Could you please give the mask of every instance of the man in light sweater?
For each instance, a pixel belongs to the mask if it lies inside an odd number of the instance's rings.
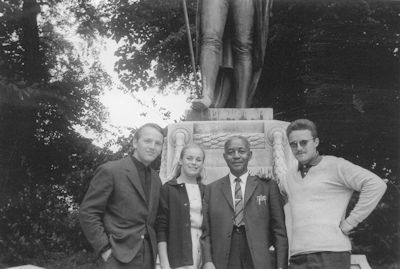
[[[281,183],[282,192],[287,196],[291,218],[290,263],[289,269],[321,268],[326,269],[350,269],[350,262],[351,243],[348,234],[372,212],[385,192],[386,186],[383,180],[371,172],[344,159],[332,156],[320,156],[317,150],[319,140],[315,124],[308,119],[299,119],[289,125],[286,132],[291,149],[298,162],[298,166],[289,169],[287,179]],[[359,200],[350,214],[346,218],[345,213],[353,191],[360,192]]]

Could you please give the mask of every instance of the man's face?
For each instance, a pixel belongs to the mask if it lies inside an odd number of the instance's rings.
[[[319,138],[313,138],[312,134],[310,130],[295,130],[290,133],[288,138],[291,149],[296,159],[302,164],[306,164],[313,159],[317,152],[317,147],[319,143]]]
[[[239,177],[247,171],[248,163],[252,156],[252,153],[243,140],[239,138],[234,138],[227,146],[223,155],[226,162],[232,174]]]
[[[157,158],[161,152],[163,143],[163,135],[157,130],[151,127],[146,127],[142,129],[138,139],[133,139],[133,145],[135,149],[133,156],[147,166]]]

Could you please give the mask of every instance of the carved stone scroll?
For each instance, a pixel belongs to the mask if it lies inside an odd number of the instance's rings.
[[[249,141],[252,149],[260,149],[265,148],[265,141],[263,133],[234,133],[236,134],[228,133],[219,133],[215,134],[194,134],[194,138],[193,141],[201,146],[206,149],[214,149],[223,148],[225,143],[227,139],[234,135],[239,135],[247,138]]]
[[[287,165],[287,161],[285,155],[285,146],[287,143],[285,130],[283,126],[275,125],[277,126],[270,126],[266,127],[266,131],[265,131],[268,144],[272,146],[273,170],[273,177],[277,182],[279,187],[281,187],[282,182],[285,180],[288,169]]]
[[[167,180],[168,180],[172,179],[174,172],[175,174],[175,169],[177,169],[179,160],[180,158],[181,152],[184,146],[188,143],[190,136],[190,135],[186,129],[177,129],[171,136],[174,142],[175,149],[174,154],[173,160],[171,166],[171,170],[167,178]]]
[[[274,168],[273,172],[277,181],[278,185],[280,185],[280,182],[286,178],[287,173],[288,169],[286,163],[285,155],[284,150],[284,146],[285,136],[283,131],[281,130],[272,130],[273,136],[273,152]]]
[[[164,140],[162,152],[161,159],[160,171],[159,175],[163,182],[166,180],[167,176],[167,162],[168,142],[168,138],[166,137],[165,136]]]
[[[177,166],[182,148],[187,144],[192,142],[193,138],[193,123],[185,123],[174,124],[168,126],[168,133],[164,145],[161,163],[160,177],[163,183],[168,180],[175,167]]]

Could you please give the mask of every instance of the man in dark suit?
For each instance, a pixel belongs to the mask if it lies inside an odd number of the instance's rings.
[[[144,125],[137,130],[133,140],[134,152],[132,156],[103,164],[97,169],[82,203],[80,209],[80,222],[85,235],[99,257],[99,268],[136,268],[151,269],[155,268],[155,262],[157,254],[157,245],[154,224],[158,208],[161,183],[157,173],[148,166],[161,154],[163,139],[163,131],[158,125],[149,123]]]
[[[258,269],[273,268],[273,258],[270,254],[269,247],[273,245],[276,253],[275,257],[277,268],[287,268],[288,258],[288,244],[281,198],[277,184],[272,180],[250,176],[247,167],[252,154],[248,140],[240,136],[235,136],[226,141],[223,156],[230,169],[230,174],[206,186],[203,209],[203,234],[201,240],[203,251],[203,261],[205,269],[215,268],[220,269]]]

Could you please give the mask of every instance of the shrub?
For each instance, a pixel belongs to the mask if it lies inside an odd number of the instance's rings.
[[[19,192],[17,196],[12,197],[0,210],[1,221],[0,222],[0,230],[2,231],[0,252],[3,253],[4,262],[12,263],[19,262],[25,262],[33,258],[42,258],[44,259],[52,253],[57,252],[68,254],[85,247],[86,242],[80,228],[77,213],[77,207],[70,198],[63,187],[58,185],[44,186],[46,185],[37,185],[30,186],[26,186]]]

